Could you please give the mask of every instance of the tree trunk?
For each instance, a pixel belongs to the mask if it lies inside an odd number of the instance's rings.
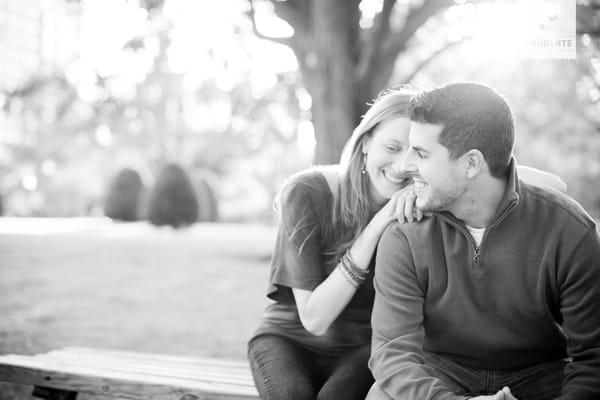
[[[396,6],[396,0],[383,0],[382,9],[371,28],[360,29],[360,0],[291,0],[281,1],[271,0],[279,17],[287,21],[294,29],[294,35],[289,40],[273,39],[291,47],[295,53],[299,63],[305,85],[312,97],[312,118],[316,139],[314,164],[328,164],[338,162],[345,142],[368,108],[367,102],[372,101],[379,91],[388,85],[398,54],[404,51],[409,41],[415,33],[432,15],[454,4],[454,0],[425,0],[418,5],[404,4],[406,16],[403,26],[392,30],[391,17]],[[253,6],[251,13],[255,30],[260,37],[264,37],[256,28]]]
[[[329,164],[338,162],[345,142],[350,135],[358,119],[357,99],[357,85],[355,74],[359,36],[358,27],[358,0],[320,0],[312,3],[312,32],[314,36],[314,45],[301,64],[303,76],[308,89],[312,96],[312,120],[315,130],[316,144],[314,164]]]

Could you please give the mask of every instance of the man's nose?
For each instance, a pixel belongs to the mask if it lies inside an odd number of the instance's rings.
[[[414,163],[413,162],[414,158],[412,149],[408,149],[400,159],[399,170],[405,173],[416,173],[417,169]]]

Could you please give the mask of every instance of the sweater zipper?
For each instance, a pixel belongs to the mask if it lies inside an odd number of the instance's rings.
[[[481,264],[481,254],[484,242],[490,230],[501,222],[514,208],[517,203],[517,199],[511,201],[509,205],[505,209],[503,213],[491,224],[485,229],[483,237],[480,245],[477,244],[469,232],[460,223],[443,215],[440,215],[441,217],[452,224],[460,230],[467,238],[472,244],[474,249],[473,264],[473,269],[479,269]]]

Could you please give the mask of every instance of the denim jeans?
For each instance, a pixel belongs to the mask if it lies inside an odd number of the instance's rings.
[[[248,356],[255,383],[261,400],[321,400],[332,399],[363,400],[374,381],[367,365],[370,353],[370,345],[364,345],[337,357],[321,355],[308,350],[283,337],[271,335],[262,335],[251,340],[248,349]]]
[[[444,382],[449,389],[458,395],[473,396],[494,394],[505,386],[509,387],[513,395],[519,400],[551,400],[561,395],[564,372],[567,361],[559,360],[540,364],[523,369],[506,371],[473,369],[463,366],[435,353],[424,352],[425,364],[432,367],[435,376]]]

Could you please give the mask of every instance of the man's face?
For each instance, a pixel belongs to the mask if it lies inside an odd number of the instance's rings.
[[[409,136],[409,149],[403,163],[403,168],[407,171],[415,174],[414,180],[415,184],[416,206],[423,211],[440,211],[445,210],[452,211],[453,207],[465,192],[467,188],[466,170],[464,161],[460,157],[455,160],[450,159],[449,150],[438,141],[439,135],[443,129],[443,125],[426,124],[411,122]]]

